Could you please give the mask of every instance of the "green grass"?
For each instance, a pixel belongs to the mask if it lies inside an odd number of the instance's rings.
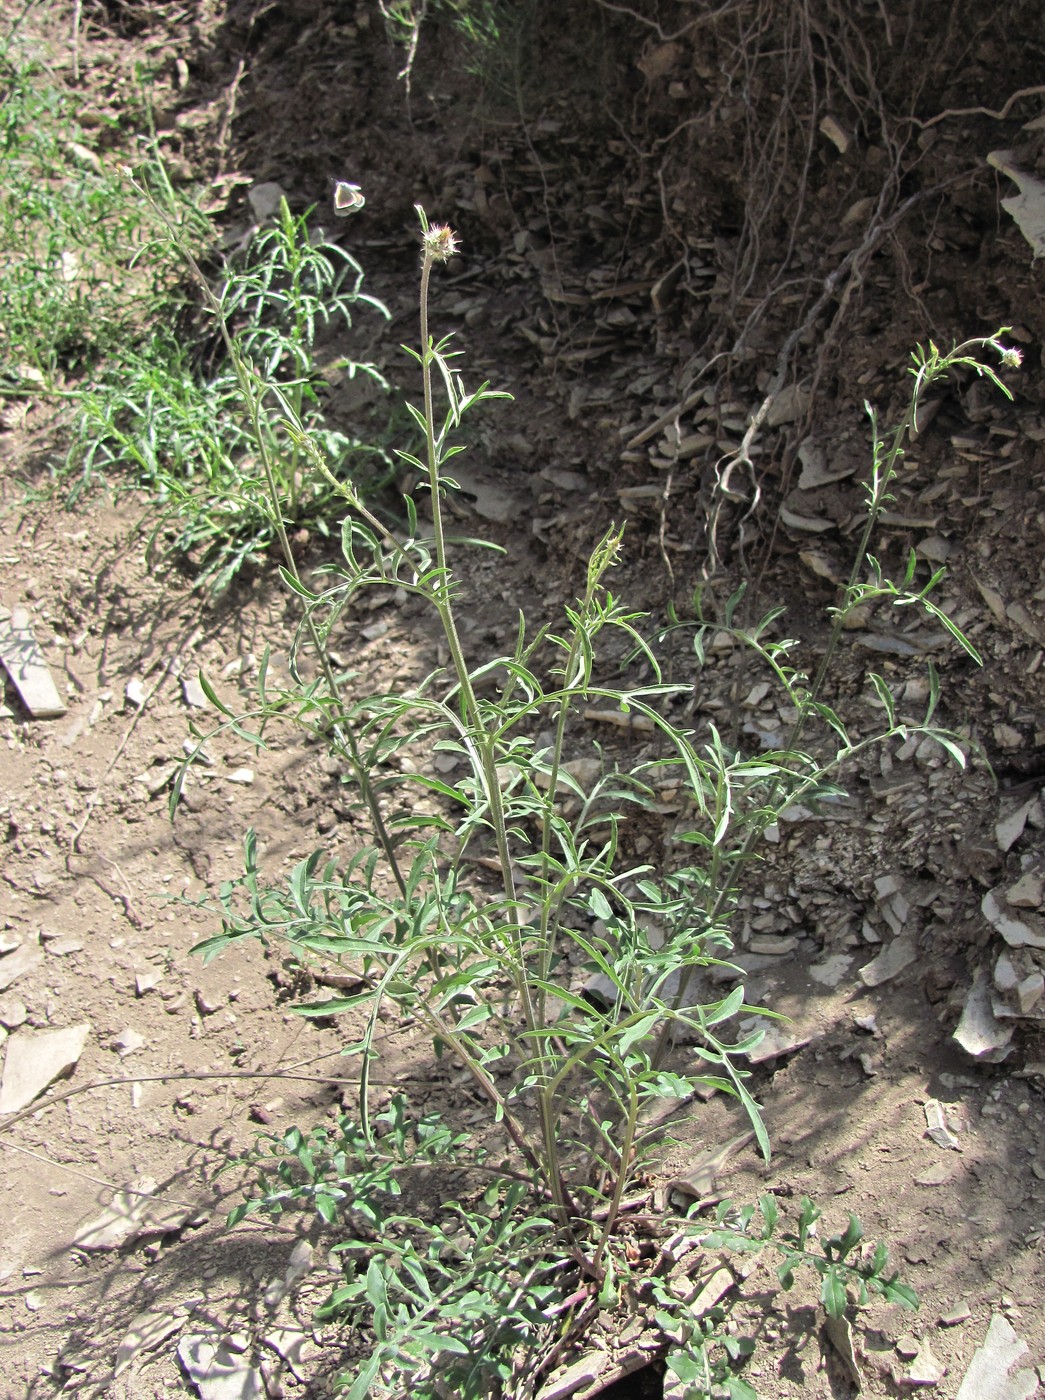
[[[158,298],[162,298],[174,265],[140,264],[139,259],[151,236],[151,222],[140,201],[130,195],[126,177],[110,156],[98,154],[102,143],[82,130],[74,119],[74,103],[13,41],[0,50],[4,97],[0,110],[0,153],[4,174],[0,196],[0,372],[8,387],[54,388],[62,376],[84,372],[131,337]]]

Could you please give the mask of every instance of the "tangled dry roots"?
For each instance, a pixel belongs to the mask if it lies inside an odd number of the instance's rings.
[[[1011,71],[1012,99],[1041,89],[1020,87],[1040,76],[1014,34],[1036,32],[1027,9],[1027,29],[1017,29],[967,0],[940,10],[909,0],[733,0],[717,5],[661,4],[644,13],[614,0],[593,0],[600,10],[629,20],[646,34],[639,68],[649,76],[665,70],[694,73],[703,90],[681,120],[668,125],[663,108],[641,96],[648,115],[646,158],[655,164],[667,232],[684,267],[679,287],[702,293],[692,379],[680,387],[679,418],[698,400],[712,369],[724,403],[752,360],[761,367],[760,407],[738,450],[716,462],[707,485],[705,574],[715,574],[720,562],[717,540],[724,510],[741,548],[759,502],[758,478],[750,454],[776,393],[801,377],[811,387],[802,421],[795,423],[782,452],[781,475],[784,481],[816,407],[817,397],[852,329],[872,262],[885,247],[911,308],[912,337],[961,333],[935,324],[918,296],[918,230],[930,230],[940,204],[958,189],[986,181],[983,150],[954,136],[957,119],[1000,106],[996,75]],[[711,231],[717,270],[710,296],[690,265],[705,260]],[[723,150],[736,152],[732,170],[723,178]],[[696,258],[693,229],[705,234]]]

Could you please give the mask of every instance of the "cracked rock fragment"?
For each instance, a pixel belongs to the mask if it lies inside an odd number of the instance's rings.
[[[1037,1378],[1033,1370],[1026,1368],[1013,1371],[1014,1364],[1030,1349],[1017,1335],[1009,1322],[998,1313],[992,1316],[984,1344],[975,1353],[956,1396],[956,1400],[1029,1400],[1038,1390]]]

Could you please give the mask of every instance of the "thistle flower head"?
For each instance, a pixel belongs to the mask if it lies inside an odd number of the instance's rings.
[[[447,225],[434,224],[426,228],[422,236],[423,255],[433,261],[446,262],[457,253],[459,247],[458,234]]]
[[[1006,347],[1001,350],[1000,355],[1001,361],[1004,366],[1008,368],[1019,368],[1022,361],[1022,351],[1015,347]]]

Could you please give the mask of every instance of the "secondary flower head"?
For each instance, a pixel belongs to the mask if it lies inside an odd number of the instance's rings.
[[[434,261],[445,262],[457,253],[459,247],[458,234],[447,225],[433,224],[423,232],[422,243],[424,255]]]

